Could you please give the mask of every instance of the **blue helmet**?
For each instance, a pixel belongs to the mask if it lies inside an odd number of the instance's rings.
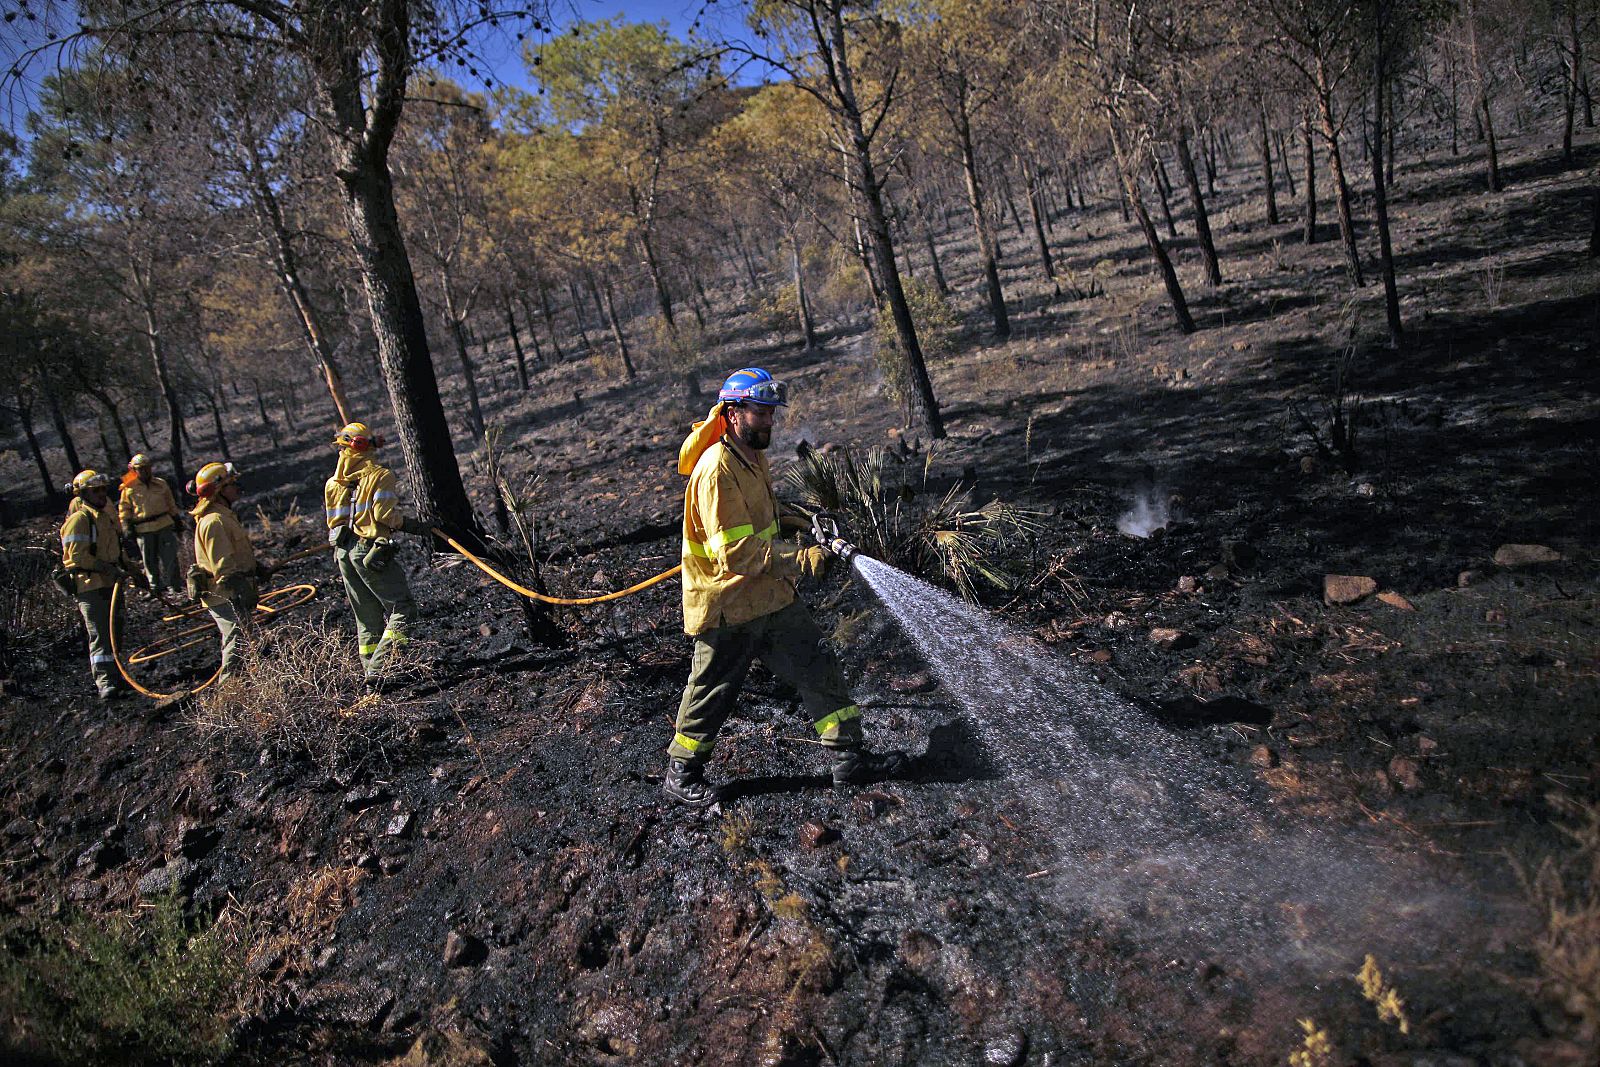
[[[759,368],[744,368],[730,375],[719,390],[718,400],[722,402],[751,402],[767,406],[787,406],[787,389],[785,383],[776,379],[766,370]]]

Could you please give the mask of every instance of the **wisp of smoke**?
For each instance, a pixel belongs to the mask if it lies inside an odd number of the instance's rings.
[[[1169,506],[1166,499],[1151,489],[1141,488],[1137,493],[1134,503],[1117,521],[1117,529],[1125,535],[1138,538],[1148,538],[1154,531],[1165,527],[1170,520]]]

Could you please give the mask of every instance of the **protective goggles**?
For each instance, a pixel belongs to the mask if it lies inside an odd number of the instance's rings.
[[[750,402],[772,406],[787,406],[787,387],[784,382],[777,380],[766,380],[733,391],[727,399],[737,402]]]

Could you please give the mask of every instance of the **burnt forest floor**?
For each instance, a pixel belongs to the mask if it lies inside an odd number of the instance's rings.
[[[421,1063],[1282,1064],[1314,1021],[1343,1063],[1580,1064],[1595,1056],[1595,1002],[1570,993],[1538,950],[1550,918],[1524,879],[1544,863],[1591,862],[1559,828],[1596,797],[1597,402],[1600,268],[1584,254],[1588,189],[1600,152],[1591,136],[1573,170],[1533,138],[1507,150],[1508,192],[1483,194],[1474,157],[1403,166],[1392,200],[1408,346],[1380,345],[1381,286],[1347,287],[1336,234],[1306,248],[1294,213],[1267,227],[1247,168],[1221,175],[1213,220],[1227,281],[1204,288],[1192,246],[1175,242],[1201,331],[1178,334],[1146,259],[1111,204],[1059,217],[1053,238],[1077,277],[1103,276],[1105,296],[1056,298],[1014,230],[1005,234],[1014,337],[989,341],[968,248],[955,233],[942,245],[965,324],[953,349],[929,367],[951,433],[938,443],[895,433],[862,317],[839,316],[813,354],[723,308],[735,330],[702,370],[769,365],[795,393],[771,454],[781,468],[798,443],[891,447],[914,500],[938,499],[954,484],[1040,512],[1045,529],[1009,562],[1022,581],[984,602],[1074,672],[1153,714],[1147,745],[1182,744],[1243,785],[1250,803],[1340,849],[1380,855],[1395,912],[1369,927],[1340,909],[1275,898],[1264,921],[1184,924],[1159,903],[1183,878],[1111,902],[1081,895],[1051,819],[984,740],[984,707],[963,706],[857,580],[802,589],[841,651],[873,743],[919,756],[906,781],[835,793],[793,695],[757,669],[718,747],[713,775],[739,783],[719,811],[692,815],[663,803],[659,775],[689,657],[673,582],[613,605],[561,612],[565,647],[535,645],[513,598],[474,570],[403,552],[420,605],[421,678],[373,701],[336,670],[304,733],[206,729],[207,702],[93,702],[77,624],[60,603],[36,604],[7,644],[6,712],[0,726],[0,905],[16,952],[23,934],[80,913],[121,915],[171,887],[194,909],[249,933],[237,1063]],[[546,582],[568,596],[620,588],[676,562],[682,481],[672,469],[683,430],[705,411],[664,368],[624,384],[589,357],[537,370],[533,392],[487,395],[510,477],[535,501]],[[241,421],[234,430],[257,545],[271,559],[320,542],[320,485],[332,463],[320,429],[273,451]],[[336,579],[315,555],[274,580],[316,582],[319,596],[275,627],[350,626]],[[1369,952],[1403,1001],[1408,1032],[1381,1018],[1354,978]],[[209,671],[209,644],[144,669],[145,685],[176,689]],[[1,1055],[53,1062],[13,1003]],[[1371,576],[1386,597],[1326,605],[1326,574]],[[55,518],[41,514],[4,535],[12,556],[53,540]],[[1269,836],[1258,841],[1262,867],[1329,862]],[[1544,544],[1563,558],[1525,567],[1492,562],[1501,544]],[[1151,537],[1121,534],[1117,521],[1141,499],[1166,520]],[[1353,456],[1325,447],[1334,402],[1356,421]],[[167,626],[141,601],[122,644],[140,644]],[[1411,911],[1411,887],[1450,886],[1449,908]]]

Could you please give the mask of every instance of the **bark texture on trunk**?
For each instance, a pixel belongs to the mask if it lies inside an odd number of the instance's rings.
[[[1304,174],[1304,214],[1303,227],[1304,243],[1310,245],[1318,242],[1317,223],[1317,208],[1315,146],[1310,113],[1306,112],[1303,118]]]
[[[976,156],[969,122],[963,112],[957,119],[956,130],[967,194],[968,203],[979,248],[980,258],[995,335],[1002,338],[1010,336],[1010,325],[999,273],[997,240],[985,210],[983,191],[978,172]]]
[[[1276,225],[1280,222],[1278,210],[1272,160],[1272,148],[1264,101],[1259,110],[1259,147],[1262,160],[1263,176],[1266,204],[1266,220],[1269,225]]]
[[[1207,211],[1186,132],[1180,131],[1177,141],[1178,155],[1195,216],[1195,224],[1207,276],[1213,287],[1223,284],[1220,265],[1211,230]]]
[[[1386,180],[1384,170],[1384,86],[1387,79],[1387,44],[1385,33],[1391,10],[1390,0],[1372,0],[1374,58],[1373,64],[1374,125],[1372,141],[1372,175],[1375,219],[1379,235],[1381,268],[1385,297],[1386,319],[1392,347],[1398,348],[1403,342],[1403,329],[1398,299],[1387,204]]]
[[[1318,80],[1316,96],[1322,128],[1321,132],[1327,148],[1330,168],[1334,183],[1341,238],[1348,272],[1353,285],[1358,288],[1366,284],[1354,231],[1350,192],[1345,173],[1340,144],[1338,123],[1329,79],[1319,57],[1317,72]]]
[[[1188,334],[1196,331],[1181,285],[1170,257],[1162,242],[1144,201],[1140,188],[1139,173],[1143,168],[1127,157],[1114,116],[1110,126],[1110,138],[1126,202],[1137,220],[1152,255],[1155,259],[1175,315],[1183,333]]]

